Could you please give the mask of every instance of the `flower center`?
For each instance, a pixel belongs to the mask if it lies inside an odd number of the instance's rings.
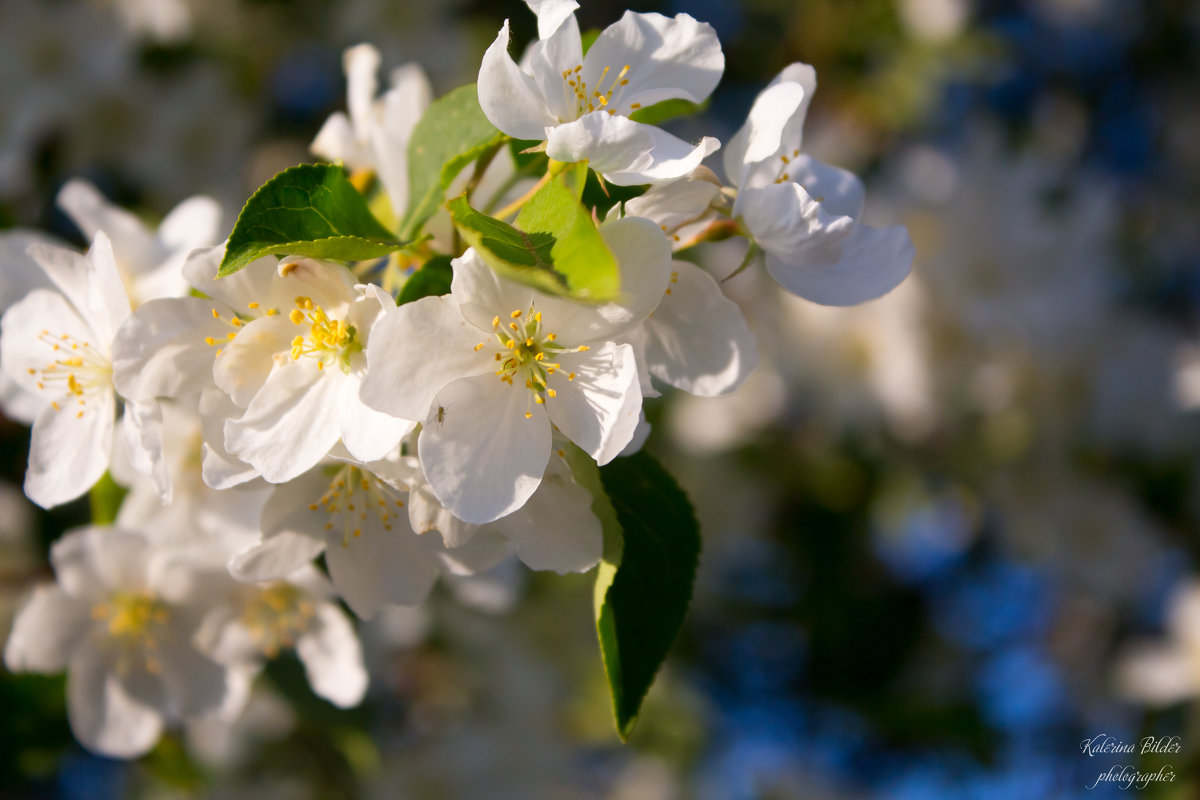
[[[289,319],[296,325],[309,324],[309,336],[298,335],[292,341],[291,356],[294,361],[303,356],[316,358],[318,369],[322,369],[328,364],[338,364],[344,372],[350,372],[350,360],[354,353],[361,351],[363,345],[356,338],[357,330],[342,320],[331,320],[321,306],[313,304],[310,298],[302,296],[295,298],[296,307],[289,314]]]
[[[330,518],[324,527],[327,532],[334,531],[340,518],[342,532],[343,546],[348,546],[351,539],[362,535],[363,524],[374,514],[384,529],[390,531],[392,527],[390,521],[396,512],[395,508],[403,508],[404,504],[400,497],[400,491],[378,479],[375,475],[352,465],[346,464],[334,470],[327,490],[317,502],[309,505],[309,511],[327,514]]]
[[[91,615],[94,620],[105,623],[104,629],[110,643],[116,650],[118,671],[125,675],[139,665],[154,675],[161,671],[162,665],[155,654],[165,636],[170,615],[168,606],[147,592],[117,592],[110,596],[107,602],[93,606]]]
[[[281,582],[269,586],[254,593],[244,607],[241,620],[267,658],[274,658],[281,649],[294,647],[297,638],[307,630],[313,618],[315,610],[308,596],[298,588],[290,584]]]
[[[632,68],[627,63],[614,76],[605,89],[605,82],[611,70],[610,66],[605,66],[596,82],[595,88],[590,88],[582,76],[582,63],[571,69],[567,69],[562,72],[564,94],[569,105],[573,99],[576,118],[586,113],[600,109],[606,109],[611,115],[617,112],[608,105],[618,105],[622,89],[630,82],[626,76]],[[638,103],[630,104],[630,110],[636,110],[642,106]]]
[[[492,325],[499,348],[494,351],[494,360],[501,363],[496,373],[504,383],[515,386],[515,381],[522,381],[531,392],[533,404],[543,405],[548,398],[556,397],[556,391],[548,385],[549,377],[562,370],[562,366],[556,359],[564,353],[586,352],[590,347],[583,345],[571,348],[558,344],[556,333],[545,330],[542,321],[542,314],[531,305],[527,312],[517,308],[509,313],[509,321],[505,326],[499,316],[493,318]],[[482,342],[475,346],[476,351],[483,350],[486,345]],[[567,380],[574,380],[575,372],[567,372]],[[527,409],[525,416],[531,419],[532,411]]]
[[[57,357],[40,370],[30,367],[29,374],[38,376],[37,387],[77,401],[76,417],[82,417],[88,399],[111,390],[112,365],[109,359],[86,341],[79,340],[68,334],[53,335],[44,329],[39,335],[40,340],[51,347]],[[54,409],[61,410],[60,403],[56,400],[51,403]]]

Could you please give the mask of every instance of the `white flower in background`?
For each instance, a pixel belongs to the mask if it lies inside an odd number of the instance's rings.
[[[144,36],[160,44],[168,45],[180,43],[190,38],[192,31],[192,17],[190,8],[185,0],[113,0],[117,12],[123,23],[130,32]]]
[[[91,242],[99,231],[105,233],[111,242],[118,270],[133,307],[155,298],[187,295],[189,287],[182,273],[182,265],[193,249],[214,245],[218,239],[222,213],[220,206],[214,199],[204,196],[194,196],[183,201],[166,215],[157,230],[151,230],[137,216],[111,203],[90,183],[76,179],[64,184],[57,197],[57,204]]]
[[[0,324],[0,369],[21,388],[40,397],[41,408],[34,422],[24,490],[31,500],[47,509],[81,496],[105,473],[112,455],[116,399],[113,386],[110,346],[117,329],[131,311],[117,272],[108,238],[100,233],[86,257],[68,249],[49,245],[33,245],[29,251],[59,291],[37,288],[6,312]],[[127,415],[138,411],[130,405]]]
[[[316,694],[341,707],[357,706],[365,693],[368,681],[360,642],[348,617],[335,603],[333,589],[315,568],[306,565],[283,580],[264,584],[235,584],[225,602],[210,611],[205,617],[196,636],[197,645],[201,650],[240,675],[241,685],[246,688],[268,660],[277,657],[284,649],[294,649],[305,669],[310,685]],[[228,706],[227,718],[240,714],[249,698],[248,691],[239,698],[240,703]]]
[[[90,527],[65,534],[50,550],[58,584],[39,586],[19,612],[5,649],[5,664],[11,671],[52,673],[68,669],[67,700],[71,728],[80,742],[92,750],[112,757],[131,758],[147,752],[157,741],[166,721],[200,715],[215,710],[224,701],[227,689],[225,669],[193,647],[192,639],[200,619],[196,604],[204,601],[198,582],[186,580],[187,569],[166,551],[153,548],[144,535],[112,528]]]
[[[335,461],[320,465],[296,479],[275,488],[265,506],[261,520],[262,540],[240,551],[228,564],[233,577],[248,582],[284,580],[323,553],[335,589],[359,617],[369,618],[386,605],[414,605],[424,600],[442,570],[468,575],[496,564],[506,553],[505,541],[497,536],[477,536],[455,549],[446,548],[439,537],[416,535],[411,528],[406,509],[408,467],[396,461],[363,465],[347,461]]]
[[[349,115],[336,111],[325,123],[311,144],[311,151],[323,158],[342,162],[351,169],[375,171],[388,194],[395,214],[401,216],[407,208],[408,178],[407,150],[413,129],[432,100],[432,91],[427,77],[419,65],[408,64],[395,69],[391,75],[391,87],[376,99],[377,75],[381,60],[378,50],[371,45],[361,44],[345,50],[343,61],[347,82],[347,103]]]
[[[860,223],[864,193],[861,182],[852,173],[826,165],[801,152],[803,123],[817,82],[812,67],[797,63],[786,68],[757,98],[744,125],[724,150],[724,164],[728,179],[739,189],[732,214],[740,217],[766,255],[767,271],[788,291],[820,304],[844,306],[865,302],[887,293],[909,275],[914,247],[903,225],[879,230]]]
[[[1137,643],[1129,646],[1118,660],[1116,671],[1117,688],[1124,695],[1133,700],[1155,706],[1165,706],[1195,697],[1200,691],[1200,583],[1191,579],[1176,589],[1169,602],[1167,613],[1167,628],[1169,637],[1166,641]]]
[[[629,442],[637,425],[642,401],[634,349],[620,338],[655,310],[669,282],[669,248],[660,231],[649,221],[631,218],[605,223],[600,230],[621,268],[625,305],[592,306],[545,294],[497,275],[471,250],[455,261],[451,295],[425,298],[390,310],[377,326],[368,354],[369,370],[361,391],[366,404],[399,416],[423,420],[417,449],[421,464],[439,502],[462,520],[479,524],[498,519],[520,508],[540,484],[552,449],[552,425],[603,465],[616,456]]]
[[[531,45],[520,66],[508,55],[509,31],[507,20],[483,58],[478,80],[479,102],[486,116],[498,129],[518,139],[546,140],[546,154],[561,163],[587,160],[590,166],[615,185],[632,185],[669,180],[687,175],[720,146],[718,141],[708,136],[694,146],[652,125],[635,122],[628,116],[638,109],[675,97],[699,103],[713,91],[724,69],[724,58],[714,29],[684,13],[669,18],[656,13],[627,13],[616,23],[603,30],[584,57],[573,0],[527,0],[538,17],[539,40]]]

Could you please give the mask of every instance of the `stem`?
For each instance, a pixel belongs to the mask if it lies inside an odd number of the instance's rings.
[[[527,202],[543,187],[553,178],[553,171],[549,170],[527,192],[508,205],[496,212],[493,216],[502,220],[508,217],[515,215],[523,206]]]
[[[478,186],[483,176],[501,147],[504,146],[505,142],[500,142],[492,147],[483,154],[476,161],[474,170],[464,190],[466,199],[470,200],[475,190]]]
[[[742,262],[736,270],[726,277],[720,280],[721,283],[728,281],[748,268],[755,259],[763,252],[756,242],[751,241],[749,248]]]

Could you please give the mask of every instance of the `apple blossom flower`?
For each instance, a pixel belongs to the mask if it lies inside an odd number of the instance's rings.
[[[264,507],[261,520],[262,538],[234,555],[229,564],[230,573],[240,581],[259,582],[285,579],[323,552],[334,587],[358,617],[369,618],[386,605],[416,605],[426,597],[442,570],[467,574],[495,565],[506,553],[505,543],[499,536],[478,536],[453,549],[445,547],[439,537],[418,536],[411,528],[405,506],[407,496],[406,465],[394,460],[362,464],[347,460],[336,460],[319,465],[298,478],[276,487]]]
[[[174,559],[168,550],[154,548],[143,534],[114,528],[90,527],[67,533],[50,548],[57,583],[38,586],[19,612],[4,651],[5,664],[10,670],[50,673],[68,669],[67,702],[70,725],[79,741],[91,750],[113,757],[132,758],[147,752],[159,738],[165,721],[196,716],[216,710],[226,697],[226,671],[191,643],[198,623],[199,583],[187,579],[187,565]]]
[[[328,118],[311,144],[311,150],[320,157],[342,162],[351,169],[375,171],[388,194],[394,213],[401,216],[408,206],[408,142],[417,123],[432,100],[432,89],[424,72],[418,64],[405,64],[391,72],[391,87],[379,98],[375,97],[377,86],[376,74],[380,65],[380,54],[376,48],[365,43],[346,49],[342,59],[347,79],[347,102],[349,113],[336,112]]]
[[[461,520],[481,525],[520,509],[541,482],[551,450],[552,424],[603,465],[620,453],[634,435],[642,400],[633,348],[620,337],[647,317],[662,298],[668,281],[669,249],[660,231],[646,219],[630,218],[605,223],[600,230],[620,266],[624,303],[593,306],[549,295],[496,275],[472,249],[455,261],[451,295],[424,298],[389,311],[378,324],[368,351],[368,373],[361,386],[364,403],[394,415],[422,420],[417,453],[437,500]]]
[[[354,706],[361,701],[368,683],[361,644],[349,619],[334,601],[333,589],[314,567],[307,565],[280,581],[254,585],[232,581],[226,600],[209,611],[201,622],[196,638],[198,649],[240,674],[244,688],[238,707],[230,706],[226,719],[240,714],[248,697],[248,685],[269,659],[276,658],[283,649],[294,649],[302,664],[314,693],[341,707]]]
[[[24,391],[39,396],[41,407],[34,421],[25,489],[31,500],[47,509],[81,496],[102,476],[111,461],[117,405],[113,385],[110,346],[117,328],[131,311],[118,276],[109,239],[99,232],[86,257],[66,248],[40,244],[31,245],[29,253],[58,289],[35,289],[8,310],[0,322],[0,370]],[[129,404],[125,415],[137,414],[138,409]]]
[[[727,208],[728,202],[722,193],[723,186],[714,173],[702,164],[685,177],[652,185],[646,192],[625,202],[624,211],[626,215],[647,218],[660,225],[662,231],[670,237],[673,251],[693,246],[712,222],[720,218],[718,210]]]
[[[111,242],[117,268],[131,303],[135,307],[151,299],[186,295],[189,288],[181,272],[184,261],[194,249],[215,244],[218,238],[222,212],[219,204],[212,198],[200,195],[183,200],[164,218],[156,231],[150,229],[135,215],[111,203],[90,183],[74,178],[59,190],[56,203],[78,227],[88,240],[93,240],[98,232],[104,232]]]
[[[1117,662],[1116,675],[1117,688],[1125,697],[1154,706],[1165,706],[1195,697],[1200,691],[1200,584],[1193,579],[1179,586],[1170,598],[1167,613],[1168,640],[1159,642],[1145,641],[1128,646]]]
[[[659,14],[626,12],[620,20],[602,31],[584,57],[573,0],[527,0],[538,19],[539,40],[532,44],[520,66],[508,55],[509,29],[507,20],[483,57],[478,80],[478,95],[483,112],[498,129],[518,139],[546,140],[546,155],[561,162],[588,161],[590,166],[615,185],[632,185],[662,181],[685,176],[721,145],[710,136],[694,146],[656,127],[629,118],[639,108],[677,97],[699,103],[713,91],[724,69],[724,57],[714,30],[683,12],[671,18]]]
[[[809,65],[795,63],[786,68],[757,98],[744,125],[729,143],[723,156],[727,178],[739,189],[732,215],[740,217],[766,255],[766,268],[779,284],[794,294],[824,305],[852,306],[883,295],[900,283],[909,273],[914,249],[904,226],[876,229],[860,223],[864,191],[858,178],[846,171],[827,165],[801,152],[802,128],[816,83],[815,72]]]

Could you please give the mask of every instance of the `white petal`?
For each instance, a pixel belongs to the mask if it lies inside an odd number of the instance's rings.
[[[512,512],[524,504],[540,482],[549,456],[551,439],[549,421],[542,409],[533,406],[531,392],[522,386],[507,386],[494,375],[488,374],[454,381],[436,396],[435,403],[440,412],[427,419],[420,435],[418,447],[421,464],[439,501],[456,516],[468,522],[479,524],[491,521]]]
[[[59,408],[45,407],[34,424],[31,436],[29,461],[25,479],[25,492],[28,497],[43,508],[51,508],[77,498],[87,492],[105,472],[109,464],[114,428],[115,401],[111,390],[88,397],[85,406],[63,405]]]
[[[674,275],[669,292],[646,324],[645,356],[651,373],[661,380],[685,391],[702,396],[714,396],[730,392],[737,388],[758,363],[756,342],[739,307],[724,296],[715,280],[700,268],[686,262],[674,261]]]
[[[182,267],[183,278],[197,291],[246,316],[256,317],[265,314],[268,308],[282,309],[285,314],[292,305],[294,297],[302,292],[291,291],[294,287],[279,279],[277,272],[278,259],[271,256],[257,259],[233,274],[222,278],[217,278],[219,266],[225,254],[225,244],[216,246],[196,249],[189,254]],[[256,310],[248,308],[249,302],[257,302],[261,307]]]
[[[365,139],[368,130],[373,124],[373,106],[377,88],[377,74],[381,60],[378,50],[370,44],[360,44],[347,49],[343,56],[343,65],[347,80],[347,106],[356,136],[360,141]]]
[[[322,604],[317,607],[313,627],[296,641],[296,652],[305,668],[309,683],[316,694],[343,708],[357,705],[365,694],[368,682],[368,675],[363,662],[362,647],[350,622],[342,612],[330,604]]]
[[[1196,662],[1194,655],[1172,643],[1166,644],[1139,643],[1131,646],[1118,662],[1116,670],[1116,683],[1122,694],[1133,699],[1158,706],[1170,705],[1195,696],[1200,692],[1200,684],[1197,680]]]
[[[154,299],[142,305],[121,325],[112,344],[113,382],[119,393],[126,399],[144,401],[159,397],[178,397],[195,392],[212,383],[213,361],[217,347],[225,342],[226,335],[231,329],[227,323],[212,318],[212,301],[191,297]],[[221,344],[211,346],[206,343],[208,336]]]
[[[395,214],[400,217],[406,212],[408,201],[408,171],[407,148],[413,129],[432,101],[432,89],[424,72],[418,64],[407,64],[393,71],[391,88],[380,99],[382,110],[381,123],[372,130],[371,144],[374,151],[379,177],[388,194]]]
[[[545,401],[550,418],[561,431],[602,465],[614,458],[629,442],[637,426],[642,399],[633,349],[627,344],[616,345],[610,342],[589,351],[561,359],[563,370],[552,375],[548,383],[558,395]],[[564,372],[572,370],[576,377],[571,381]]]
[[[298,567],[310,562],[324,550],[325,541],[302,533],[282,531],[275,534],[264,533],[262,542],[237,553],[229,563],[230,573],[238,580],[251,583],[283,579]]]
[[[791,264],[803,264],[807,260],[826,260],[854,229],[854,220],[850,217],[833,215],[797,183],[785,182],[762,187],[741,189],[738,201],[743,218],[758,244],[770,255]]]
[[[451,295],[462,317],[477,329],[471,335],[483,332],[487,338],[492,338],[492,318],[497,315],[504,319],[513,309],[525,314],[533,300],[542,296],[529,286],[502,277],[487,265],[472,247],[452,262],[453,272]]]
[[[338,403],[340,407],[340,430],[342,442],[353,456],[360,461],[367,462],[380,460],[397,448],[401,440],[417,426],[414,421],[399,418],[366,406],[360,399],[361,382],[349,377],[341,382],[342,390]]]
[[[516,543],[521,560],[532,569],[554,571],[560,573],[586,571],[595,565],[602,555],[603,535],[599,521],[591,509],[592,497],[589,491],[575,483],[570,474],[559,459],[551,459],[549,467],[538,490],[522,508],[488,526],[499,530]]]
[[[573,17],[574,11],[580,7],[575,0],[526,0],[526,4],[537,16],[539,39],[546,39],[553,35],[566,19]]]
[[[55,584],[38,585],[16,614],[4,651],[4,664],[10,671],[52,673],[63,670],[74,651],[81,645],[85,646],[88,629],[91,621],[87,604],[67,595]]]
[[[149,751],[161,736],[163,719],[159,711],[137,702],[128,695],[115,675],[109,673],[95,650],[82,650],[71,662],[67,683],[67,701],[70,726],[76,738],[88,749],[114,758],[133,758]]]
[[[0,320],[0,368],[18,385],[27,391],[40,397],[42,406],[64,394],[66,389],[40,388],[39,383],[44,386],[42,371],[64,357],[61,337],[65,335],[73,343],[89,342],[93,337],[86,323],[62,294],[51,289],[35,289],[10,308]],[[61,370],[61,364],[54,367]]]
[[[480,105],[488,119],[502,132],[519,139],[543,139],[545,127],[555,125],[558,121],[550,112],[533,78],[522,71],[508,53],[509,39],[509,26],[506,20],[496,39],[484,54],[478,78],[478,93]]]
[[[421,481],[415,483],[410,491],[408,499],[409,520],[414,532],[420,535],[435,532],[440,534],[444,543],[447,548],[457,548],[469,542],[476,532],[479,526],[464,522],[453,515],[438,501],[427,481],[422,477]]]
[[[242,621],[237,610],[232,605],[221,605],[212,609],[205,615],[198,628],[193,640],[200,650],[222,665],[231,666],[247,666],[261,661],[262,653],[259,644]]]
[[[0,233],[0,313],[19,300],[35,288],[46,288],[51,285],[49,279],[35,261],[26,252],[31,245],[38,244],[44,246],[63,246],[61,242],[47,235],[37,231],[20,229],[8,229]]]
[[[235,338],[224,345],[213,363],[213,379],[217,386],[228,394],[235,403],[242,407],[247,407],[261,389],[275,367],[277,354],[290,354],[291,343],[299,329],[286,316],[278,315],[254,320],[238,330]]]
[[[353,169],[368,167],[358,143],[349,117],[344,112],[333,112],[319,130],[310,146],[310,150],[320,158],[333,162],[341,162]]]
[[[163,453],[163,418],[161,406],[156,400],[143,403],[127,402],[121,422],[122,438],[131,464],[136,471],[151,478],[163,505],[170,504],[172,495],[172,482]]]
[[[509,539],[496,530],[480,530],[467,542],[457,547],[449,548],[434,537],[423,537],[420,541],[438,560],[449,575],[461,576],[474,575],[491,569],[511,554]]]
[[[227,421],[225,427],[225,445],[229,453],[250,464],[269,482],[282,483],[298,476],[313,466],[327,454],[340,437],[339,409],[338,404],[342,382],[349,379],[334,368],[319,371],[311,358],[280,366],[271,373],[240,419]]]
[[[766,263],[768,271],[783,288],[810,301],[833,306],[851,306],[877,298],[892,290],[909,274],[914,253],[913,246],[906,228],[900,225],[878,230],[859,223],[842,243],[836,259],[822,259],[819,252],[809,261],[788,263],[769,252]]]
[[[614,88],[611,104],[619,114],[628,114],[633,103],[647,106],[667,99],[681,98],[698,103],[706,99],[720,80],[724,67],[724,57],[715,31],[709,24],[699,22],[684,12],[671,18],[657,13],[636,13],[627,10],[620,20],[604,30],[589,50],[584,62],[583,77],[589,89],[604,93]],[[617,76],[627,64],[629,68],[621,79],[629,82],[620,86]]]
[[[390,518],[391,529],[387,530],[377,514],[368,514],[361,524],[359,535],[344,537],[339,529],[328,534],[325,558],[334,585],[350,607],[361,619],[369,618],[385,605],[414,605],[423,601],[431,589],[439,573],[437,562],[429,555],[417,536],[412,533],[403,514]]]
[[[195,249],[210,246],[219,239],[222,216],[222,209],[217,200],[207,196],[197,195],[184,200],[172,209],[162,221],[158,230],[158,237],[168,248],[185,256]]]
[[[792,181],[804,187],[810,196],[817,200],[828,213],[835,216],[846,216],[857,220],[861,215],[864,199],[864,190],[861,180],[851,172],[825,164],[809,156],[801,154],[793,159],[787,167],[787,172]]]
[[[101,343],[107,347],[114,337],[118,328],[130,314],[131,308],[125,287],[118,272],[111,244],[105,233],[98,231],[86,256],[86,304],[79,309]]]
[[[34,243],[28,248],[27,255],[38,264],[56,288],[76,310],[77,314],[90,326],[91,321],[87,314],[89,300],[87,295],[88,285],[88,264],[83,255],[71,249],[47,243]]]
[[[712,181],[692,175],[680,179],[654,185],[644,194],[626,202],[624,208],[626,216],[646,218],[667,229],[673,229],[700,218],[711,210],[710,205],[720,192],[720,186]]]
[[[241,411],[224,392],[214,388],[206,390],[200,395],[199,408],[203,442],[201,446],[201,474],[203,482],[212,489],[221,490],[232,488],[258,477],[257,471],[251,466],[229,454],[224,445],[224,424],[227,419],[239,415]]]
[[[633,185],[659,182],[683,177],[693,171],[710,154],[719,148],[719,142],[711,137],[704,137],[700,143],[694,146],[654,126],[638,123],[626,117],[595,111],[570,122],[547,129],[547,155],[553,159],[567,162],[588,161],[591,167],[615,185]]]
[[[726,145],[723,155],[726,178],[734,185],[745,189],[751,182],[749,173],[753,168],[758,184],[768,183],[780,175],[788,165],[783,158],[790,160],[796,156],[801,144],[800,133],[810,96],[803,85],[795,82],[784,82],[771,85],[758,95],[742,127]]]
[[[573,70],[583,62],[582,44],[578,23],[570,10],[560,17],[562,22],[546,33],[528,47],[520,63],[520,68],[533,76],[539,91],[551,114],[559,120],[575,119],[579,114],[575,91],[569,88],[562,73]],[[539,15],[539,28],[543,20]]]
[[[163,664],[161,676],[170,709],[174,714],[185,718],[205,714],[216,710],[225,702],[228,689],[227,670],[194,647],[190,640],[180,641],[169,641],[161,646],[158,654]]]
[[[155,266],[165,254],[151,231],[133,214],[111,203],[91,183],[74,178],[62,186],[56,199],[57,204],[77,226],[89,241],[93,240],[97,233],[102,231],[111,239],[113,250],[120,254],[122,261],[131,272],[138,273]]]
[[[367,349],[367,372],[361,387],[361,398],[368,406],[404,419],[424,420],[437,392],[445,385],[461,377],[494,371],[493,363],[488,355],[475,351],[475,345],[486,336],[464,320],[452,298],[439,296],[424,298],[389,311],[372,329]]]
[[[146,570],[149,547],[145,536],[112,528],[87,527],[69,532],[53,544],[50,551],[50,558],[58,583],[69,596],[89,603],[106,599],[113,590],[138,591],[147,586]]]

